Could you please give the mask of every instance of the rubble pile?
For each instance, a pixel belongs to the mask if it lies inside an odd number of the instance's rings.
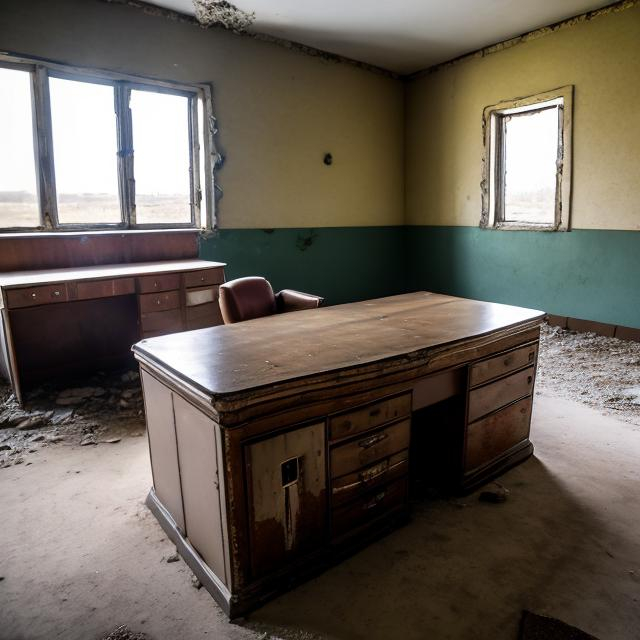
[[[113,373],[102,372],[72,384],[48,383],[26,393],[23,407],[19,406],[9,386],[4,383],[0,384],[0,468],[20,464],[31,464],[30,455],[47,446],[116,444],[122,437],[143,435],[145,430],[141,387],[138,373],[132,370]]]
[[[640,343],[601,336],[594,333],[579,333],[555,327],[544,325],[542,329],[536,384],[537,391],[578,401],[632,424],[640,425]]]

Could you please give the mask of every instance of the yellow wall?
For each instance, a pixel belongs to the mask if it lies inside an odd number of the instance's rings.
[[[403,223],[403,91],[402,82],[352,66],[311,57],[276,45],[234,35],[219,29],[209,30],[151,15],[136,9],[95,0],[2,0],[0,11],[0,49],[69,63],[185,82],[212,82],[220,133],[217,145],[227,158],[218,180],[225,193],[219,208],[219,226],[229,228],[254,228],[394,225]],[[328,168],[322,161],[325,152],[333,153],[334,164]]]
[[[573,228],[640,230],[640,4],[632,8],[577,24],[483,57],[470,58],[418,78],[408,84],[406,98],[406,220],[408,224],[467,226],[478,226],[481,204],[480,193],[482,142],[481,120],[484,107],[507,99],[534,94],[565,85],[574,84],[573,163],[573,193],[571,223]]]

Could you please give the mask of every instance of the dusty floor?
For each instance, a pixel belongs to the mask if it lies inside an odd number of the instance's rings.
[[[522,608],[554,616],[606,640],[640,639],[640,426],[601,415],[605,405],[590,408],[566,398],[553,397],[563,389],[552,376],[570,363],[550,362],[543,351],[532,429],[536,455],[500,479],[511,492],[506,504],[483,504],[476,493],[464,499],[415,503],[411,523],[311,581],[268,604],[237,625],[228,622],[205,590],[192,587],[191,574],[182,561],[166,562],[175,550],[142,503],[151,482],[146,437],[124,437],[118,442],[81,447],[82,428],[74,430],[64,440],[21,453],[27,462],[0,469],[0,640],[44,639],[99,640],[123,624],[153,640],[205,638],[227,639],[400,638],[515,640]],[[130,416],[130,432],[137,433],[135,416]],[[16,427],[0,430],[0,438],[15,431]]]
[[[536,387],[546,393],[579,401],[598,409],[604,413],[635,424],[640,424],[640,342],[626,341],[600,336],[593,333],[581,333],[544,326],[541,335],[541,344],[536,383]]]

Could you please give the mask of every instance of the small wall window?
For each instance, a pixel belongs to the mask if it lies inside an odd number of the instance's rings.
[[[483,118],[485,146],[483,162],[482,203],[483,208],[480,226],[493,228],[539,230],[569,230],[570,205],[572,87],[568,86],[552,91],[525,98],[505,102],[485,108]]]
[[[0,230],[66,230],[100,228],[169,228],[214,226],[214,195],[213,170],[218,158],[214,145],[210,87],[203,85],[188,86],[72,67],[0,54]]]

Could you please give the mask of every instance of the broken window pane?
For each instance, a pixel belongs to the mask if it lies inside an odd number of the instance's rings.
[[[55,173],[57,192],[58,217],[61,224],[79,223],[84,224],[121,223],[121,214],[118,193],[117,154],[117,134],[114,104],[114,91],[112,86],[51,77],[49,81]]]
[[[136,224],[191,223],[190,139],[189,134],[189,102],[188,97],[133,89],[130,101],[133,138],[136,212]]]
[[[31,74],[27,71],[0,68],[0,227],[35,227],[40,225],[39,205],[37,193],[36,164],[35,160],[31,89]]]
[[[556,165],[558,150],[558,106],[531,113],[524,112],[505,117],[504,178],[504,218],[506,222],[547,224],[553,226],[555,219],[556,182]]]

